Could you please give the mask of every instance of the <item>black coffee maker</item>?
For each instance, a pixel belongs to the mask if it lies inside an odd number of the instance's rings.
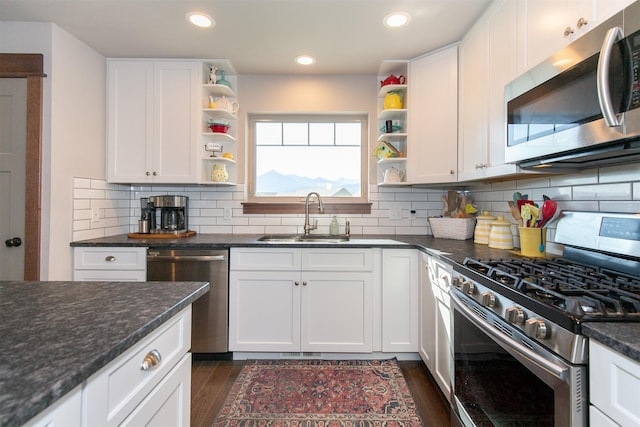
[[[188,197],[175,195],[164,195],[160,196],[150,196],[148,199],[148,210],[152,209],[151,218],[153,219],[149,221],[149,228],[151,233],[168,234],[173,234],[186,233],[188,230]]]

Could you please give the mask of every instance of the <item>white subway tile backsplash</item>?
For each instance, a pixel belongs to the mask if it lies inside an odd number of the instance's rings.
[[[182,194],[189,197],[189,227],[198,233],[235,234],[302,233],[304,215],[243,215],[244,186],[164,186],[132,186],[106,183],[106,181],[79,177],[73,179],[74,191],[74,241],[137,231],[137,220],[140,215],[140,198],[161,194]],[[502,215],[514,224],[506,202],[512,200],[514,191],[519,191],[541,204],[543,194],[557,200],[561,210],[578,210],[640,212],[640,165],[621,166],[581,171],[567,175],[535,176],[525,179],[489,183],[483,182],[473,183],[464,188],[480,211],[488,210],[495,216]],[[372,205],[371,214],[337,215],[341,231],[348,218],[352,235],[365,234],[431,234],[427,217],[440,215],[443,207],[441,196],[447,193],[447,188],[378,187],[372,184],[369,188],[369,199]],[[319,214],[312,208],[311,221],[318,220],[319,232],[327,233],[331,215]],[[99,208],[103,217],[99,222],[91,223],[91,208]],[[224,220],[224,210],[231,207],[232,218]],[[401,219],[391,219],[392,213],[401,212]],[[555,226],[551,223],[548,235],[553,236]],[[411,219],[410,210],[415,210],[415,219]],[[514,240],[519,239],[514,225]]]
[[[614,184],[603,184],[593,185],[577,186],[573,187],[573,200],[630,200],[632,196],[631,187],[631,183],[618,183]]]

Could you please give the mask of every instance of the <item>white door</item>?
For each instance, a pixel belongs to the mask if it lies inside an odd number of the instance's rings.
[[[0,79],[0,280],[22,280],[24,276],[24,246],[20,242],[24,238],[26,157],[26,104],[27,84],[26,79],[16,78]]]

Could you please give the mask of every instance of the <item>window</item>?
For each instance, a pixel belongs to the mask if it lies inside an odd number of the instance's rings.
[[[310,192],[314,191],[321,195],[325,203],[346,204],[367,202],[367,120],[365,115],[359,114],[321,115],[268,114],[270,115],[250,115],[249,120],[249,161],[250,159],[248,203],[298,203]]]

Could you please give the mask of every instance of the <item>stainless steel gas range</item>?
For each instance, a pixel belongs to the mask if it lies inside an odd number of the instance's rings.
[[[558,221],[555,241],[564,245],[563,256],[558,258],[466,259],[462,265],[455,265],[450,291],[452,307],[452,361],[453,407],[452,421],[466,426],[504,425],[533,426],[588,426],[588,345],[581,329],[584,322],[640,322],[640,215],[593,212],[563,211]]]

